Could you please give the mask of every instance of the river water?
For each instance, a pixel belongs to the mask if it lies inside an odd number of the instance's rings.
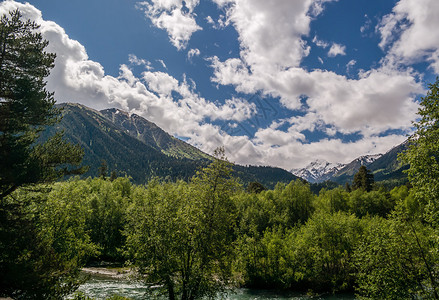
[[[88,281],[79,288],[79,291],[90,297],[97,299],[104,299],[113,295],[120,295],[134,300],[143,299],[149,299],[145,294],[147,288],[140,283],[106,276],[101,276],[93,275]],[[265,300],[278,299],[301,300],[319,299],[330,300],[352,300],[356,298],[352,295],[333,295],[317,297],[312,297],[301,294],[293,293],[285,293],[273,291],[248,289],[238,289],[227,295],[226,299],[233,300]]]

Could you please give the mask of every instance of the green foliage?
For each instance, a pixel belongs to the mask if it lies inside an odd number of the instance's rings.
[[[276,213],[272,217],[273,223],[281,224],[289,228],[299,224],[304,224],[311,215],[314,209],[313,204],[314,196],[310,189],[309,185],[300,180],[290,182],[287,186],[277,185],[274,191]]]
[[[389,194],[383,191],[377,191],[365,192],[358,188],[349,194],[349,201],[350,211],[354,213],[357,217],[363,217],[369,215],[376,215],[384,217],[388,215],[393,209],[395,205],[395,202]]]
[[[8,207],[8,210],[0,210],[1,217],[0,236],[0,295],[23,299],[59,299],[75,290],[80,283],[78,279],[79,271],[87,257],[96,253],[96,247],[91,243],[85,227],[85,218],[87,211],[76,201],[71,201],[70,192],[76,192],[72,190],[62,196],[63,185],[56,185],[52,191],[42,186],[39,192],[20,189],[8,197],[2,199],[1,207]]]
[[[103,160],[102,159],[101,164],[98,170],[99,173],[98,174],[99,177],[105,180],[107,178],[108,174],[108,169],[107,164],[105,160]]]
[[[363,164],[359,169],[359,170],[354,176],[352,187],[353,190],[360,189],[367,192],[371,191],[374,183],[374,176],[371,172],[371,171],[367,169]]]
[[[118,178],[113,181],[109,181],[99,178],[94,179],[80,180],[75,179],[62,184],[63,189],[59,191],[59,197],[70,198],[83,208],[87,212],[84,218],[85,223],[84,225],[89,235],[92,242],[99,247],[100,255],[95,259],[113,261],[111,262],[123,261],[123,256],[120,250],[125,243],[125,239],[122,234],[125,224],[125,214],[130,201],[132,187],[128,178]]]
[[[258,182],[250,182],[246,189],[247,192],[250,193],[256,193],[256,194],[261,192],[267,189],[260,183]]]
[[[291,241],[290,243],[289,233],[285,233],[279,226],[275,228],[268,229],[262,234],[254,232],[250,235],[245,234],[237,238],[236,245],[238,256],[236,260],[236,269],[240,270],[242,276],[245,284],[249,287],[262,288],[278,288],[283,289],[290,288],[294,281],[295,263],[291,254],[290,249]],[[294,234],[292,230],[291,234]]]
[[[349,204],[349,200],[350,194],[342,188],[338,186],[338,188],[327,190],[324,189],[320,191],[320,193],[315,203],[316,209],[320,211],[321,210],[330,213],[334,213],[340,211],[348,212],[350,209]]]
[[[427,216],[428,221],[434,223],[437,227],[439,224],[439,132],[439,77],[435,83],[429,85],[429,90],[426,96],[421,99],[420,106],[418,113],[421,119],[414,123],[416,130],[415,134],[410,137],[408,150],[401,155],[403,161],[410,164],[408,172],[409,180],[416,191],[416,196],[423,202],[427,204],[428,215]]]
[[[0,99],[0,164],[0,198],[7,196],[20,186],[28,184],[50,181],[63,174],[81,170],[70,170],[64,164],[78,165],[82,157],[82,151],[78,148],[62,142],[60,134],[54,136],[43,145],[34,146],[40,131],[47,125],[52,125],[57,121],[59,112],[54,106],[53,94],[48,92],[45,88],[45,80],[54,64],[55,55],[43,51],[48,44],[37,31],[39,25],[30,21],[22,21],[20,12],[16,10],[7,15],[3,15],[0,20]]]
[[[79,147],[71,145],[62,140],[62,133],[57,133],[42,144],[37,143],[38,136],[45,126],[54,124],[58,120],[59,110],[54,107],[53,93],[49,93],[45,88],[46,84],[45,80],[54,64],[55,55],[44,51],[48,43],[38,31],[39,26],[35,22],[21,20],[21,13],[17,10],[4,15],[0,19],[0,198],[0,295],[28,299],[60,299],[78,286],[77,276],[84,257],[93,252],[94,248],[89,241],[81,222],[83,214],[73,217],[69,215],[79,213],[80,209],[58,199],[54,201],[50,194],[38,192],[30,189],[34,184],[51,182],[63,176],[83,172],[84,168],[79,168],[83,153]],[[25,185],[29,190],[16,190]]]
[[[128,225],[126,231],[128,252],[134,264],[147,283],[162,286],[169,298],[194,299],[205,297],[211,298],[225,288],[230,279],[233,230],[235,222],[234,209],[231,196],[237,186],[230,176],[231,169],[228,163],[222,160],[216,160],[208,167],[199,172],[190,183],[160,183],[156,181],[150,182],[146,189],[140,187],[134,190],[133,197],[133,204],[128,213]]]
[[[355,257],[357,273],[358,292],[363,296],[374,299],[438,299],[437,258],[436,251],[432,251],[437,245],[432,229],[415,220],[409,218],[402,208],[394,213],[390,219],[376,218],[368,220],[366,231],[364,236],[355,252]]]
[[[295,276],[296,280],[317,291],[328,290],[334,292],[352,289],[354,278],[352,275],[353,268],[351,263],[353,251],[361,237],[362,231],[362,225],[359,219],[354,216],[343,212],[329,213],[324,212],[322,213],[316,213],[305,225],[301,227],[294,241],[293,247],[294,255],[293,259],[297,265]]]

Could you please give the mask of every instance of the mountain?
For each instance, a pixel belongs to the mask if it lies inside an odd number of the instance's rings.
[[[131,114],[118,109],[113,108],[111,109],[102,110],[99,112],[117,126],[125,129],[128,134],[137,139],[159,151],[169,156],[180,158],[186,158],[192,160],[210,160],[213,158],[195,147],[168,134],[155,124],[135,114]]]
[[[355,159],[351,162],[347,164],[342,168],[335,173],[330,179],[332,181],[339,183],[339,184],[343,184],[347,182],[352,182],[354,175],[358,172],[359,168],[363,165],[370,169],[369,166],[371,164],[377,160],[381,157],[382,157],[382,154],[377,154],[373,155],[369,155],[361,156]]]
[[[43,133],[42,138],[44,139],[51,135],[56,131],[64,130],[66,139],[73,143],[80,145],[84,151],[83,163],[91,168],[84,176],[97,176],[99,167],[104,160],[107,164],[109,171],[117,171],[120,175],[126,174],[132,177],[134,182],[141,183],[153,176],[165,177],[168,175],[174,179],[181,178],[183,179],[192,176],[198,165],[193,161],[169,157],[158,150],[127,134],[124,129],[119,127],[103,116],[100,112],[78,104],[63,104],[62,118],[61,122],[49,128]]]
[[[120,175],[132,176],[133,182],[140,184],[146,183],[149,179],[155,176],[165,178],[186,180],[193,176],[200,168],[205,166],[214,159],[207,154],[184,142],[173,137],[154,124],[139,116],[114,109],[104,110],[100,112],[79,104],[68,103],[59,105],[63,109],[62,113],[63,117],[59,123],[46,129],[41,136],[41,140],[45,140],[57,131],[64,130],[65,139],[80,145],[84,150],[84,156],[83,163],[90,167],[88,172],[82,176],[98,176],[101,163],[105,161],[109,171],[115,171]],[[277,168],[233,165],[235,175],[239,177],[244,184],[257,180],[268,188],[272,188],[278,181],[287,183],[298,178],[283,169]]]
[[[397,180],[403,182],[407,181],[407,175],[403,171],[409,168],[409,165],[405,164],[398,160],[398,155],[407,149],[408,145],[408,141],[407,141],[393,148],[383,155],[378,159],[371,163],[368,167],[374,175],[375,181],[392,180]]]
[[[306,180],[311,183],[317,183],[322,182],[328,180],[342,168],[346,165],[338,163],[336,164],[330,163],[324,160],[317,160],[312,162],[304,168],[291,170],[291,173]]]

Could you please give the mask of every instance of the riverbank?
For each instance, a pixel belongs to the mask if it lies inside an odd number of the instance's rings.
[[[92,275],[110,277],[108,278],[123,279],[127,279],[134,274],[133,273],[130,268],[126,268],[100,267],[87,267],[82,269],[82,272]]]
[[[131,280],[131,274],[129,268],[121,268],[89,267],[82,269],[84,273],[90,276],[89,280],[80,287],[79,291],[90,297],[97,300],[101,300],[116,295],[123,296],[133,300],[147,299],[145,295],[149,288],[137,281]],[[226,297],[226,299],[233,300],[311,300],[355,300],[354,294],[341,294],[335,295],[313,296],[289,291],[250,289],[239,288],[231,291]],[[166,297],[158,298],[166,300]]]

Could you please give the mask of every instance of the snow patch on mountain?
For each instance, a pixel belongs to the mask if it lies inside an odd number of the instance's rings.
[[[355,160],[353,161],[357,161],[362,165],[366,166],[370,164],[378,159],[384,155],[382,154],[375,154],[373,155],[369,155],[361,156]]]
[[[357,158],[348,164],[336,163],[331,163],[324,160],[319,159],[310,163],[310,164],[303,168],[296,169],[292,169],[290,172],[295,175],[304,179],[311,183],[318,183],[323,182],[327,180],[331,180],[334,176],[338,176],[337,173],[343,173],[348,172],[353,174],[357,172],[361,165],[367,166],[374,162],[382,156],[382,154],[376,154],[372,155],[367,155],[361,156]]]
[[[296,169],[291,170],[290,172],[295,175],[304,179],[311,183],[322,182],[329,179],[337,172],[346,165],[339,163],[331,163],[320,159],[312,162],[304,168]]]

